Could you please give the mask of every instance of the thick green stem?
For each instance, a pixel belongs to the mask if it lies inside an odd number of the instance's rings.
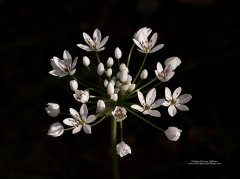
[[[115,118],[113,116],[111,119],[111,147],[112,157],[112,161],[113,173],[114,179],[120,179],[119,170],[119,162],[116,150],[117,140],[117,122]]]
[[[140,74],[145,63],[147,57],[147,53],[146,53],[141,66],[139,69],[139,70],[136,76],[135,77],[135,78],[132,83],[134,83],[137,79]]]
[[[135,45],[135,44],[134,42],[129,52],[128,58],[127,61],[127,67],[129,67],[129,65],[132,53],[133,49]]]
[[[99,64],[100,63],[101,63],[98,53],[99,52],[96,52],[96,56]]]

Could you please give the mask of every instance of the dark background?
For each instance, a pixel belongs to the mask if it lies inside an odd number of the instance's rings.
[[[183,87],[183,93],[192,93],[193,99],[188,104],[190,112],[177,112],[176,117],[172,118],[168,116],[166,108],[161,108],[162,117],[158,120],[152,121],[165,129],[170,125],[177,126],[183,130],[180,140],[176,142],[169,141],[163,134],[144,123],[130,116],[124,124],[124,140],[132,147],[132,154],[120,159],[120,166],[122,178],[177,178],[181,177],[190,178],[234,178],[237,159],[235,141],[239,140],[235,118],[230,115],[238,112],[234,110],[227,110],[234,105],[229,101],[237,96],[231,89],[235,84],[230,82],[235,72],[234,68],[239,50],[239,23],[237,18],[239,6],[228,1],[206,0],[156,0],[122,1],[113,0],[99,1],[95,0],[79,1],[64,1],[0,0],[0,20],[1,24],[0,47],[1,102],[0,115],[0,178],[50,178],[79,178],[88,176],[90,178],[112,178],[111,167],[109,120],[107,120],[93,128],[93,135],[87,135],[82,132],[73,136],[69,131],[57,139],[46,135],[48,128],[53,122],[60,121],[65,117],[49,118],[44,109],[47,102],[58,102],[63,110],[67,111],[70,106],[77,105],[71,96],[68,85],[69,78],[57,79],[47,73],[52,69],[48,60],[54,56],[62,57],[63,50],[67,49],[73,57],[78,56],[80,66],[82,56],[89,54],[75,46],[79,43],[84,43],[82,36],[83,31],[91,34],[97,26],[101,31],[103,36],[109,35],[110,39],[106,45],[106,51],[99,53],[101,57],[113,56],[113,50],[118,45],[122,50],[125,59],[132,44],[132,35],[140,28],[146,26],[151,28],[160,35],[157,43],[165,43],[165,48],[149,56],[147,67],[152,75],[157,61],[163,62],[167,57],[176,56],[180,57],[182,63],[173,79],[166,85],[173,89],[179,86]],[[217,160],[222,165],[187,165],[192,160]],[[164,88],[160,87],[158,94],[161,98],[164,94]],[[143,58],[142,54],[134,52],[138,60]]]

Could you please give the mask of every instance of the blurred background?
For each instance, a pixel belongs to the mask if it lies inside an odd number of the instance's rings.
[[[182,64],[177,70],[173,79],[159,88],[158,93],[159,98],[164,97],[164,86],[168,86],[172,90],[182,85],[183,93],[191,93],[193,98],[188,104],[190,111],[186,112],[178,112],[174,118],[169,117],[166,108],[159,108],[163,116],[159,119],[147,118],[164,129],[171,125],[176,126],[183,130],[180,140],[176,142],[169,141],[163,134],[141,121],[131,116],[124,121],[124,140],[132,147],[132,154],[120,159],[120,169],[122,178],[177,178],[181,177],[190,178],[234,178],[237,159],[235,141],[239,140],[236,124],[236,118],[230,116],[233,112],[227,109],[232,106],[229,100],[236,97],[230,89],[234,85],[229,82],[235,74],[234,69],[237,53],[240,49],[239,40],[239,6],[230,1],[212,0],[150,0],[128,1],[108,0],[104,1],[96,0],[79,1],[35,0],[0,0],[0,20],[1,24],[0,43],[1,104],[0,113],[0,178],[48,179],[57,178],[112,178],[110,143],[110,121],[106,120],[94,128],[92,136],[81,132],[76,135],[66,132],[60,138],[53,138],[46,135],[50,125],[57,121],[61,122],[65,117],[50,118],[45,112],[46,102],[56,102],[60,104],[62,110],[67,112],[69,107],[79,106],[74,100],[68,86],[69,78],[56,78],[47,73],[51,70],[49,59],[55,56],[62,58],[63,51],[68,50],[73,57],[78,56],[80,66],[82,57],[89,54],[76,46],[76,44],[85,43],[82,37],[82,32],[92,33],[95,28],[99,28],[103,36],[110,35],[105,51],[99,54],[103,59],[112,56],[116,46],[121,48],[125,60],[132,43],[133,34],[140,28],[146,26],[151,28],[160,35],[157,43],[165,43],[165,48],[149,56],[147,68],[153,76],[157,61],[163,62],[168,57],[177,56],[182,60]],[[216,160],[221,165],[189,165],[190,160]],[[135,50],[133,54],[135,62],[131,63],[133,68],[144,56]]]

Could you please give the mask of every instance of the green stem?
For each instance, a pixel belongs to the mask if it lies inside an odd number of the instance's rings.
[[[135,78],[132,83],[134,83],[140,74],[145,63],[147,57],[147,53],[146,53],[141,66],[139,69],[139,70],[136,76],[135,77]]]
[[[123,140],[123,124],[121,120],[120,122],[120,138],[122,142]]]
[[[117,138],[117,122],[115,118],[113,117],[112,116],[111,125],[111,145],[112,159],[113,173],[114,179],[120,179],[119,170],[119,164],[118,157],[116,152]]]
[[[134,42],[129,52],[128,58],[127,61],[127,67],[129,67],[129,65],[132,53],[133,49],[135,45],[135,44]]]
[[[136,113],[132,110],[130,108],[126,107],[127,111],[128,111],[134,115],[135,116],[147,123],[157,129],[163,132],[165,131],[154,124],[145,119]]]
[[[100,63],[101,63],[98,53],[99,52],[96,52],[96,56],[99,64]]]
[[[96,122],[90,125],[93,126],[91,127],[95,126],[104,120],[107,116],[108,115],[104,116],[99,120]]]

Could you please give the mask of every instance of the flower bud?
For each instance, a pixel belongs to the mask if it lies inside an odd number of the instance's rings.
[[[140,78],[142,79],[146,79],[148,76],[148,72],[145,68],[141,73]]]
[[[113,58],[111,57],[109,57],[107,61],[107,67],[111,68],[113,66],[114,62]]]
[[[114,87],[113,83],[110,82],[107,87],[107,91],[108,95],[112,95],[114,92]]]
[[[70,86],[72,90],[72,91],[76,91],[78,88],[78,84],[76,80],[71,80],[70,82]]]
[[[121,65],[120,63],[119,70],[121,71],[125,70],[127,68],[125,64],[123,62]]]
[[[171,58],[167,58],[164,63],[166,67],[167,66],[169,65],[173,68],[171,69],[174,70],[181,64],[181,60],[177,57],[169,57]]]
[[[47,113],[50,117],[55,117],[59,115],[60,111],[60,106],[58,104],[54,103],[49,103],[46,105],[48,105],[45,109]]]
[[[53,137],[57,137],[62,135],[64,131],[64,128],[62,124],[58,122],[54,123],[50,126],[50,127],[48,131],[48,135],[52,136]]]
[[[104,72],[105,71],[103,63],[99,63],[97,70],[98,75],[101,76]]]
[[[131,92],[135,89],[136,85],[137,84],[131,84],[128,89],[128,92]]]
[[[175,127],[168,127],[168,129],[164,131],[165,134],[169,140],[173,141],[177,141],[179,139],[180,135],[180,133],[183,131]]]
[[[107,72],[106,70],[106,75],[107,77],[111,77],[112,73],[112,68],[108,68]]]
[[[90,63],[90,59],[86,56],[85,55],[82,59],[83,65],[87,67],[87,65],[88,67]]]
[[[121,90],[122,91],[126,92],[127,90],[128,92],[129,86],[130,85],[122,85]]]
[[[107,88],[108,84],[109,83],[107,79],[105,79],[104,82],[104,87]]]
[[[118,94],[114,93],[110,96],[110,98],[111,100],[116,101],[118,100]]]
[[[119,78],[122,83],[126,82],[128,78],[128,72],[125,70],[124,70],[120,72]]]
[[[104,101],[102,100],[98,100],[97,105],[97,112],[102,113],[104,112],[106,107]]]
[[[131,148],[126,144],[124,144],[126,143],[122,141],[122,142],[116,145],[116,149],[117,153],[120,157],[126,156],[127,154],[131,154]]]
[[[132,76],[130,75],[129,74],[125,83],[130,85],[132,80]]]
[[[120,49],[118,48],[120,47],[116,47],[114,52],[115,56],[115,58],[119,60],[122,56],[122,53]]]
[[[116,87],[119,88],[123,85],[122,84],[120,81],[116,81]]]

